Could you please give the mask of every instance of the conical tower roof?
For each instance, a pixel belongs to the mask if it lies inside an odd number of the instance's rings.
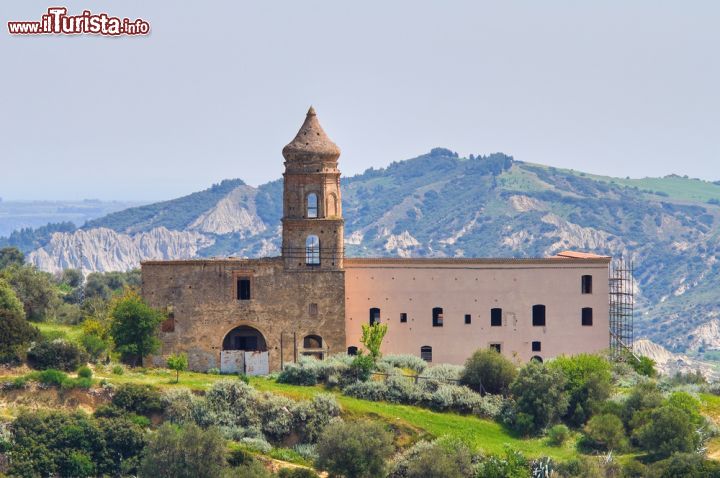
[[[330,161],[337,160],[340,154],[340,149],[326,134],[318,121],[316,113],[312,105],[308,111],[304,122],[294,139],[282,149],[282,154],[287,161]]]

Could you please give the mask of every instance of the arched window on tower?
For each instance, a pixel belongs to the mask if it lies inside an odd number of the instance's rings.
[[[320,266],[320,242],[318,236],[314,235],[309,235],[306,240],[306,265],[311,266]]]
[[[307,195],[307,209],[306,218],[318,218],[318,197],[316,193],[311,193]]]

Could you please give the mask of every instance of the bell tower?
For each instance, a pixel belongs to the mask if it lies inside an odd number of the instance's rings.
[[[344,222],[342,214],[338,160],[341,150],[330,139],[319,124],[314,108],[310,107],[304,122],[296,136],[282,151],[285,161],[282,228],[282,253],[286,270],[297,271],[326,271],[343,269],[344,243]]]

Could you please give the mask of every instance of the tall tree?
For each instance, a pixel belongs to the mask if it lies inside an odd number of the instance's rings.
[[[43,272],[30,265],[24,266],[12,265],[2,270],[2,275],[12,287],[23,304],[27,319],[31,321],[42,321],[52,314],[59,301],[58,289],[49,273]]]
[[[18,249],[14,247],[6,247],[0,249],[0,269],[3,269],[11,265],[16,265],[20,266],[24,264],[24,254]]]
[[[144,357],[159,350],[160,342],[157,336],[159,325],[164,319],[163,313],[148,306],[136,292],[126,289],[123,295],[115,301],[111,308],[111,317],[110,332],[117,350],[126,358],[131,358],[134,365],[139,359],[141,365]]]
[[[28,345],[39,336],[39,331],[25,320],[25,315],[22,304],[8,283],[0,278],[0,362],[5,362],[14,361],[22,358]]]

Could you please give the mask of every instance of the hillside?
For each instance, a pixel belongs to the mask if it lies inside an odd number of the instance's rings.
[[[504,256],[515,257],[544,256],[569,248],[627,257],[635,262],[639,311],[636,336],[649,338],[672,351],[703,355],[720,348],[720,328],[703,326],[720,316],[720,263],[720,184],[675,176],[650,179],[617,179],[516,161],[501,153],[464,159],[447,149],[437,148],[427,154],[342,180],[347,256],[394,255],[440,257]],[[174,200],[125,210],[86,223],[80,230],[49,233],[37,239],[29,260],[45,270],[80,266],[86,271],[134,268],[140,259],[230,255],[251,257],[279,254],[282,182],[276,181],[254,188],[238,180],[228,180],[207,190]]]

